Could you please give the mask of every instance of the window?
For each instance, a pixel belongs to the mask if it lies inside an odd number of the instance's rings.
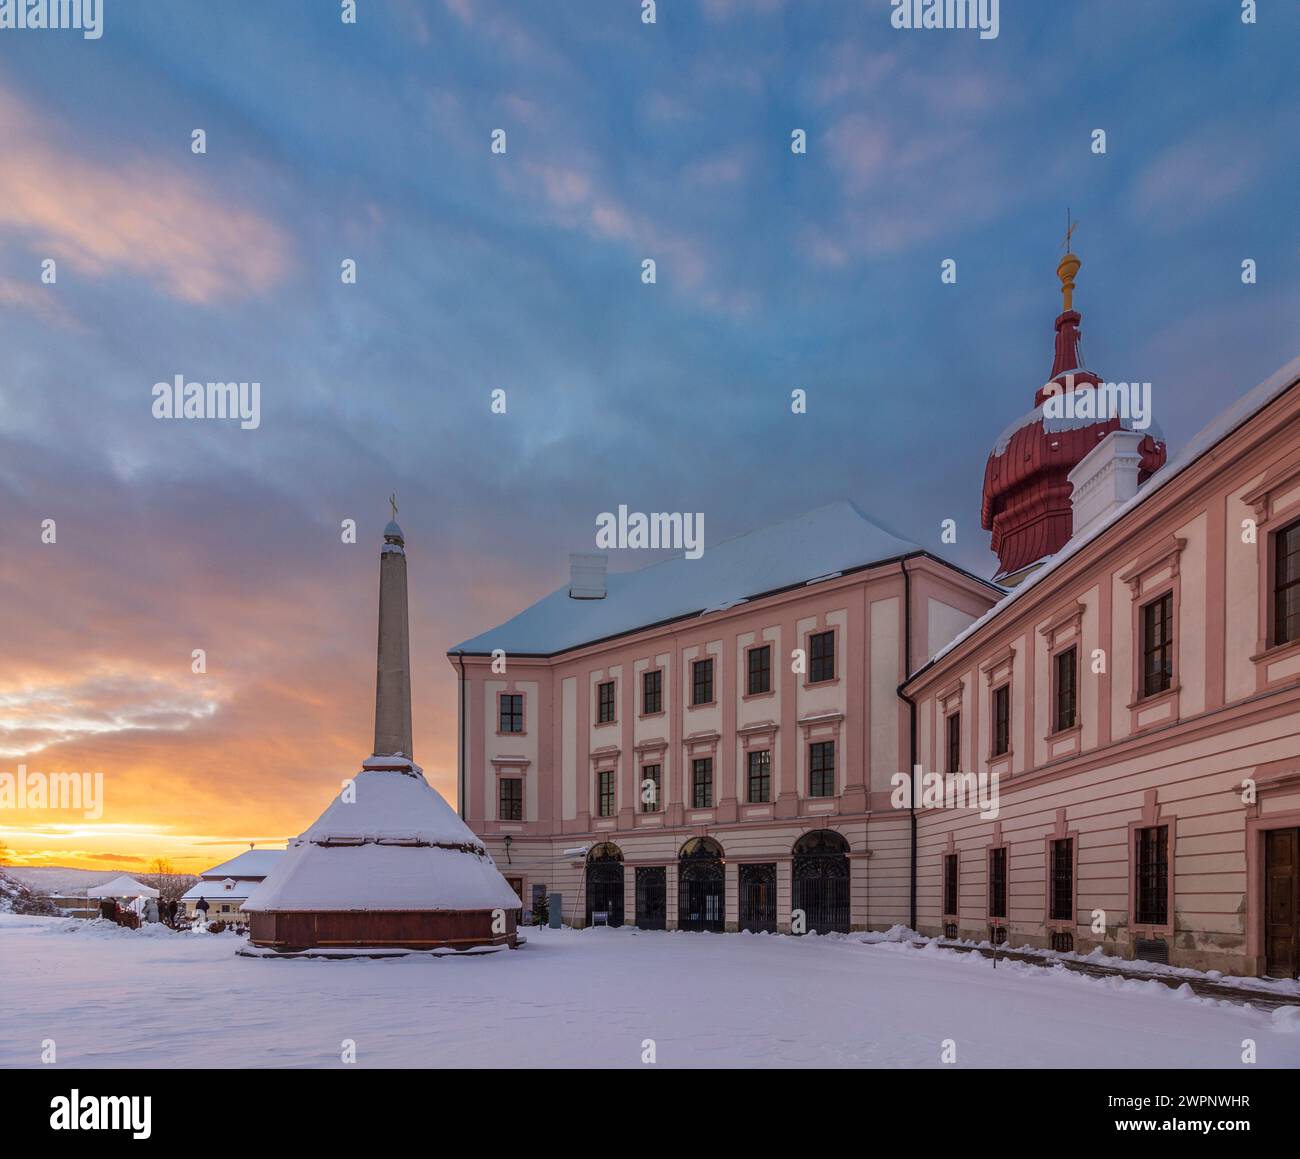
[[[1055,921],[1074,921],[1073,838],[1052,840],[1051,847],[1049,918]]]
[[[1009,685],[1003,685],[994,690],[992,701],[993,727],[993,756],[1005,755],[1010,749],[1010,714]]]
[[[1168,825],[1136,829],[1136,906],[1135,923],[1141,925],[1165,925],[1168,920]]]
[[[1274,570],[1274,644],[1284,644],[1300,639],[1300,520],[1278,531],[1274,538],[1275,565]]]
[[[835,794],[835,742],[816,742],[809,745],[809,796],[814,797],[829,797]]]
[[[958,854],[946,854],[943,859],[943,915],[956,915],[958,900]]]
[[[1171,687],[1173,658],[1172,647],[1172,618],[1173,593],[1168,592],[1141,608],[1142,633],[1142,695],[1149,696],[1167,691]]]
[[[644,671],[642,680],[643,702],[642,711],[644,715],[656,714],[662,711],[662,670]]]
[[[503,821],[522,821],[523,806],[522,801],[522,778],[502,778],[499,782],[499,819]]]
[[[960,771],[961,759],[961,716],[960,712],[954,712],[946,717],[946,772],[953,773]]]
[[[990,918],[1007,918],[1007,848],[1001,847],[989,850],[989,891],[988,910]]]
[[[835,634],[833,630],[810,635],[810,652],[809,683],[831,680],[835,678],[835,661],[834,652]]]
[[[753,804],[770,802],[770,785],[771,755],[770,750],[748,752],[747,802]]]
[[[615,681],[609,681],[598,684],[598,723],[609,723],[615,721]]]
[[[713,799],[713,763],[712,758],[698,758],[693,760],[692,767],[692,799],[694,808],[707,808],[712,807]]]
[[[751,648],[748,653],[748,677],[747,690],[749,695],[763,694],[771,691],[771,645]]]
[[[523,694],[500,694],[499,699],[499,732],[504,733],[520,733],[524,732],[523,711]]]
[[[1055,668],[1055,701],[1054,726],[1056,732],[1075,727],[1077,721],[1076,670],[1077,651],[1074,646],[1056,655],[1054,662]]]
[[[601,770],[598,774],[598,799],[599,817],[612,817],[615,813],[615,774],[613,770]]]
[[[714,699],[713,666],[713,659],[693,661],[692,672],[693,677],[692,700],[692,705],[702,705],[712,703]]]
[[[643,766],[641,773],[641,812],[646,813],[653,813],[661,810],[661,766],[657,764]]]

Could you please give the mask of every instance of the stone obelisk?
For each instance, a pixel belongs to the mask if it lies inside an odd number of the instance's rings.
[[[403,532],[396,521],[396,500],[391,500],[394,518],[384,529],[384,544],[381,550],[378,631],[378,651],[374,753],[379,756],[400,755],[413,759],[412,742],[407,577]]]

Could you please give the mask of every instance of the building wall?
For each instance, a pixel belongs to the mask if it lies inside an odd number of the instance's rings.
[[[946,714],[962,706],[963,768],[987,775],[998,785],[998,815],[951,808],[923,810],[920,822],[917,918],[922,932],[940,933],[942,857],[958,854],[960,880],[958,924],[963,937],[988,937],[988,849],[1005,844],[1009,855],[1009,943],[1047,945],[1057,924],[1046,921],[1049,840],[1069,835],[1075,839],[1075,921],[1060,924],[1083,953],[1096,946],[1128,958],[1137,938],[1164,938],[1174,964],[1244,973],[1262,971],[1262,836],[1269,827],[1300,826],[1300,645],[1270,646],[1268,636],[1272,536],[1300,516],[1300,403],[1292,390],[1013,602],[1005,611],[910,683],[921,724],[920,760],[926,769],[940,769]],[[1172,852],[1172,903],[1167,928],[1135,927],[1133,909],[1135,828],[1168,824]],[[1144,697],[1140,680],[1140,608],[1164,592],[1172,592],[1175,649],[1172,688]],[[1079,647],[1079,721],[1073,729],[1053,731],[1052,651],[1072,645]],[[1010,678],[1012,753],[994,759],[990,746],[992,689]]]
[[[466,820],[483,837],[505,876],[523,878],[525,900],[536,883],[565,893],[565,920],[584,921],[583,857],[565,853],[603,841],[616,843],[624,855],[627,918],[633,920],[635,865],[667,865],[669,925],[676,923],[676,858],[684,842],[708,834],[724,848],[727,874],[726,917],[729,929],[738,923],[738,865],[745,859],[777,864],[779,925],[789,925],[792,848],[800,835],[818,828],[835,829],[849,842],[852,922],[857,928],[907,921],[908,820],[890,808],[891,780],[907,760],[909,717],[896,691],[908,667],[990,607],[991,589],[928,557],[909,559],[911,641],[905,640],[904,580],[898,563],[864,570],[730,609],[545,659],[507,657],[494,673],[490,657],[464,657],[468,692]],[[809,745],[824,739],[835,742],[835,793],[828,798],[809,795]],[[771,800],[753,805],[747,801],[747,752],[761,747],[771,751]],[[809,635],[835,631],[835,678],[809,681]],[[746,683],[748,648],[772,645],[772,691],[749,696]],[[503,691],[525,694],[525,733],[500,735],[497,698]],[[511,823],[498,817],[499,781],[505,775],[524,780],[524,819]],[[692,761],[703,756],[714,760],[713,806],[695,809],[691,796]],[[692,663],[706,656],[714,660],[714,701],[691,705]],[[661,765],[662,808],[648,813],[639,806],[643,767],[648,763]],[[641,677],[653,667],[662,671],[662,712],[642,713]],[[614,772],[618,791],[612,816],[599,815],[598,778],[603,769]],[[598,722],[598,686],[611,679],[616,685],[616,720]],[[795,648],[804,650],[803,667],[794,663]]]

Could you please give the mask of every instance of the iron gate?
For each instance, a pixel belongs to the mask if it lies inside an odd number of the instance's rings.
[[[666,930],[666,868],[661,866],[635,868],[635,917],[637,927],[647,930]]]
[[[708,837],[689,840],[679,854],[679,881],[678,892],[679,910],[678,925],[681,930],[722,932],[725,927],[725,880],[720,846]]]
[[[804,835],[795,843],[793,866],[793,909],[802,910],[805,916],[805,932],[829,933],[850,931],[850,892],[848,846],[841,834],[828,830],[819,830]]]
[[[612,844],[604,843],[595,847],[589,854],[586,872],[586,925],[591,926],[593,913],[606,913],[609,926],[621,926],[624,922],[624,895],[623,891],[624,871],[621,851]]]
[[[753,932],[776,932],[777,924],[776,891],[776,864],[746,864],[739,867],[739,888],[740,892],[739,929]]]

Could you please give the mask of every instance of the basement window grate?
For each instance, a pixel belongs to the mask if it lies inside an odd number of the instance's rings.
[[[1052,933],[1051,938],[1051,949],[1056,952],[1072,952],[1074,949],[1074,939],[1073,934],[1067,931],[1057,931]]]
[[[958,928],[956,923],[948,923],[944,925],[943,937],[951,939],[956,939],[958,936]]]
[[[1007,931],[1005,926],[994,926],[990,928],[990,940],[994,946],[1005,944],[1007,938]]]
[[[1168,943],[1162,939],[1144,939],[1140,938],[1135,940],[1134,953],[1134,959],[1167,965],[1169,965],[1169,950]]]

